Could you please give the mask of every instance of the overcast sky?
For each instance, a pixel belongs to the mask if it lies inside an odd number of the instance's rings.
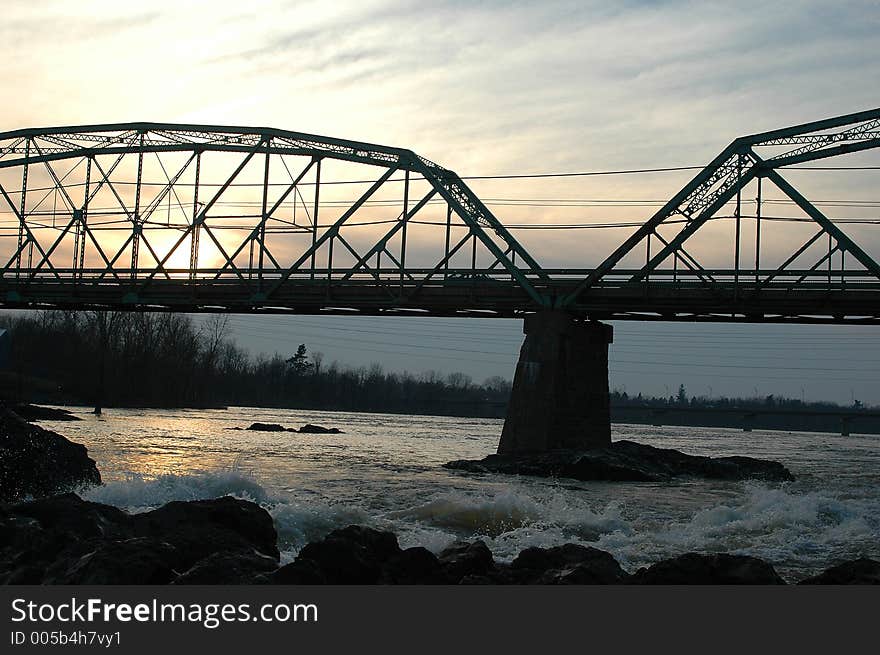
[[[142,120],[268,126],[407,147],[464,175],[632,169],[705,164],[736,136],[880,106],[880,2],[861,2],[291,2],[42,2],[7,0],[0,30],[0,81],[7,93],[0,114],[0,128]],[[784,395],[880,403],[878,330],[864,327],[786,327],[617,323],[611,383],[632,393],[663,394],[683,383],[694,394]],[[342,363],[365,365],[376,360],[393,369],[462,371],[480,380],[491,375],[512,376],[522,327],[515,321],[288,317],[233,317],[235,339],[255,352],[292,352],[300,341]],[[480,197],[664,200],[674,194],[693,172],[649,175],[473,182]],[[628,235],[618,229],[522,238],[544,265],[593,265]],[[878,174],[801,171],[789,178],[811,197],[878,200]],[[652,205],[634,203],[602,215],[603,208],[495,208],[500,220],[515,223],[649,218]],[[876,258],[880,253],[876,226],[854,235]],[[836,216],[876,217],[877,207],[854,214],[841,208]],[[877,155],[860,155],[853,162],[879,164]]]

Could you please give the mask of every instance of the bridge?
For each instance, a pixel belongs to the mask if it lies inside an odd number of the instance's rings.
[[[880,322],[880,264],[782,174],[787,168],[880,147],[880,108],[737,138],[605,258],[593,266],[542,266],[456,173],[409,150],[268,128],[138,123],[23,129],[0,134],[0,308],[148,311],[511,317],[525,318],[526,333],[501,449],[510,451],[583,444],[587,432],[595,444],[608,441],[607,350],[612,331],[601,320],[640,320],[875,324]],[[801,211],[789,234],[780,235],[763,209],[770,188]]]

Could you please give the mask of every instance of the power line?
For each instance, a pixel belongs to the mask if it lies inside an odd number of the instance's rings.
[[[624,349],[611,352],[610,363],[623,363],[656,366],[681,365],[691,367],[714,368],[764,369],[783,370],[837,371],[841,368],[769,366],[746,364],[738,365],[715,362],[692,362],[688,361],[670,362],[651,360],[636,360],[616,359],[614,355],[622,353],[635,354],[644,356],[644,353],[635,353]],[[515,348],[511,347],[510,351],[495,351],[479,350],[433,345],[402,343],[396,340],[393,344],[386,341],[380,341],[347,337],[339,337],[336,342],[336,346],[340,343],[364,343],[378,345],[395,345],[400,347],[424,350],[505,356],[510,357],[515,354]],[[301,331],[295,334],[283,335],[289,338],[295,336],[295,340],[317,338],[321,336],[305,331]],[[838,358],[819,358],[823,361],[833,361],[841,363],[857,363],[868,364],[872,361],[862,359],[858,360],[845,360]],[[327,327],[323,330],[335,330],[339,332],[363,332],[376,333],[363,330]],[[266,330],[257,330],[263,334],[268,334],[272,337],[279,335],[278,331]],[[852,369],[848,369],[854,373],[874,371],[874,369]],[[743,356],[731,355],[739,361],[743,360]],[[772,358],[760,357],[761,362]],[[423,335],[404,335],[416,338]],[[492,341],[499,341],[496,337]]]
[[[704,165],[667,167],[567,172],[553,172],[514,174],[474,175],[458,176],[462,180],[510,180],[585,177],[644,174],[704,170]],[[880,170],[880,166],[791,166],[784,169],[790,171],[863,171]],[[361,180],[333,180],[321,181],[320,185],[374,184],[375,180],[370,179]],[[262,183],[235,182],[225,186],[238,188],[251,187],[264,187]],[[167,180],[155,182],[142,180],[140,185],[163,187],[169,184]],[[123,180],[113,180],[112,185],[136,185],[137,181]],[[57,187],[32,187],[28,191],[51,191]],[[200,186],[224,186],[224,182],[213,183],[200,181]],[[185,182],[177,181],[174,186],[195,186],[195,182]],[[290,182],[270,182],[268,186],[289,186]],[[85,182],[72,182],[63,186],[67,187],[84,186]],[[386,182],[404,182],[405,178],[389,178]],[[315,186],[314,182],[301,181],[298,186]]]

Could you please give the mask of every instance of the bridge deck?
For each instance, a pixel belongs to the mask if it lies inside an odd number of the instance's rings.
[[[516,280],[496,270],[453,270],[431,276],[428,270],[412,269],[401,279],[399,272],[350,275],[350,270],[317,269],[283,279],[280,270],[200,270],[191,278],[188,271],[167,270],[168,277],[152,276],[146,271],[133,278],[126,271],[111,275],[101,271],[56,271],[0,277],[0,306],[7,308],[107,309],[144,311],[333,314],[514,317],[541,309]],[[788,271],[785,279],[756,283],[755,271],[705,271],[700,274],[714,276],[711,285],[691,275],[659,275],[637,282],[628,281],[626,270],[618,276],[605,278],[584,293],[565,310],[593,319],[628,320],[860,323],[880,323],[880,282],[858,274],[829,277],[812,272]],[[531,278],[540,295],[550,299],[566,297],[590,271],[579,269],[544,270],[549,279]],[[764,280],[766,273],[759,271],[756,278]]]

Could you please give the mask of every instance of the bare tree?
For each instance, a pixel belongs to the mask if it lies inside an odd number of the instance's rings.
[[[97,337],[98,361],[98,378],[95,399],[94,414],[101,415],[105,397],[105,391],[107,352],[114,346],[119,334],[120,329],[126,318],[126,313],[115,311],[97,310],[88,313],[88,320],[92,325]]]
[[[314,367],[314,374],[320,377],[322,364],[324,358],[324,354],[319,351],[312,353],[311,357]]]

